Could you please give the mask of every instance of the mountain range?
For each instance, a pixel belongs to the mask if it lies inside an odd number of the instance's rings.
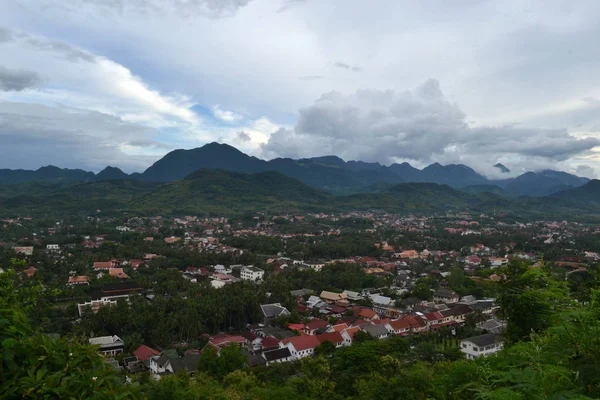
[[[117,168],[109,166],[97,174],[77,169],[63,169],[52,166],[43,167],[35,171],[0,169],[0,184],[11,184],[38,181],[66,183],[124,180],[132,180],[144,182],[171,182],[181,180],[199,169],[218,170],[249,174],[271,171],[276,171],[316,188],[335,195],[346,195],[358,193],[375,192],[395,184],[408,182],[441,184],[472,193],[474,190],[480,192],[486,188],[497,194],[502,193],[507,196],[544,196],[564,190],[585,185],[589,180],[565,172],[549,170],[525,173],[517,177],[499,180],[489,180],[469,167],[461,164],[442,165],[435,163],[422,169],[416,168],[407,163],[395,164],[386,166],[376,163],[357,161],[345,161],[336,156],[330,156],[300,159],[280,158],[267,161],[250,156],[229,145],[216,143],[210,143],[201,147],[188,150],[175,150],[164,156],[143,172],[129,175]],[[504,173],[508,173],[509,169],[500,163],[494,166]]]

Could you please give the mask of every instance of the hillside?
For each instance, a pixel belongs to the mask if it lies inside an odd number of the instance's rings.
[[[105,213],[161,214],[193,213],[201,215],[216,213],[223,215],[237,214],[246,211],[288,210],[293,211],[327,204],[333,196],[313,188],[277,172],[267,172],[250,175],[217,170],[199,170],[182,180],[167,183],[145,182],[126,180],[115,180],[64,185],[47,184],[42,186],[32,184],[0,186],[0,209],[3,215],[34,214],[95,213],[98,209]]]
[[[165,183],[128,180],[113,180],[70,184],[64,183],[30,183],[15,185],[0,185],[0,216],[31,215],[97,214],[174,215],[188,214],[203,215],[237,215],[248,212],[261,212],[286,213],[327,211],[378,210],[401,213],[426,214],[451,211],[501,212],[525,218],[542,216],[554,219],[590,219],[600,211],[600,203],[597,199],[598,181],[593,181],[583,187],[549,197],[524,197],[516,199],[488,191],[470,192],[432,183],[375,184],[371,189],[379,191],[342,196],[336,196],[312,187],[279,172],[271,171],[249,174],[203,169],[188,175],[185,179]]]

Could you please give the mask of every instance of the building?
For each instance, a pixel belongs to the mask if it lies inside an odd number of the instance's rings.
[[[465,339],[460,341],[460,349],[465,355],[467,359],[474,359],[482,356],[484,357],[497,352],[503,349],[503,339],[501,335],[491,333]]]
[[[460,296],[458,294],[451,290],[443,288],[439,288],[441,289],[436,290],[433,295],[433,300],[436,302],[452,303],[456,303],[460,300]]]
[[[251,266],[244,266],[243,268],[242,266],[240,277],[244,280],[254,281],[255,282],[263,279],[264,275],[264,270],[261,269],[257,267]]]
[[[89,302],[81,303],[77,305],[79,314],[81,317],[88,308],[94,313],[98,312],[98,310],[102,307],[108,306],[112,306],[117,304],[117,300],[103,299],[99,300],[93,300]]]
[[[57,244],[49,244],[46,246],[46,250],[50,252],[59,252],[60,250],[60,246]]]
[[[116,356],[124,351],[124,343],[118,336],[114,335],[112,336],[107,336],[91,338],[89,340],[89,344],[94,345],[98,345],[100,353],[106,356]]]
[[[279,303],[274,303],[272,304],[265,304],[260,306],[263,313],[265,323],[266,322],[270,322],[277,318],[281,316],[285,316],[290,315],[289,311]]]
[[[321,342],[319,340],[316,336],[312,335],[302,335],[300,336],[295,336],[291,338],[283,340],[282,344],[286,346],[289,350],[292,356],[296,359],[300,359],[314,355],[314,349],[319,346]]]
[[[19,247],[14,247],[14,251],[17,253],[22,254],[27,256],[31,256],[33,253],[33,246],[21,246]]]
[[[67,284],[68,286],[81,285],[89,285],[89,280],[87,276],[70,276]]]

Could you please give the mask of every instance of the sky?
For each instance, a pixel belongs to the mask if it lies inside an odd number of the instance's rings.
[[[109,164],[129,172],[142,171],[172,149],[198,147],[213,141],[230,144],[249,154],[262,158],[336,155],[346,160],[361,160],[388,164],[405,161],[421,168],[436,161],[442,164],[462,163],[491,178],[499,177],[498,161],[511,169],[511,177],[526,171],[558,169],[591,178],[600,177],[600,25],[600,1],[516,0],[492,1],[312,0],[6,0],[0,2],[0,168],[35,169],[47,165],[99,171]]]

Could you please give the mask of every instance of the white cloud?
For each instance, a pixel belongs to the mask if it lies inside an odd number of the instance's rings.
[[[233,122],[241,120],[243,116],[232,111],[226,110],[222,108],[218,105],[216,105],[212,107],[212,112],[215,117],[220,120],[226,122]]]
[[[464,163],[489,176],[499,175],[499,171],[492,166],[499,161],[518,169],[536,169],[565,161],[576,155],[587,153],[600,143],[598,137],[578,138],[564,129],[535,129],[509,125],[472,127],[466,122],[466,116],[457,105],[446,99],[435,80],[430,80],[412,91],[397,92],[371,89],[358,91],[350,95],[333,92],[322,95],[313,105],[301,109],[295,129],[278,129],[261,148],[265,156],[304,157],[333,154],[349,160],[379,161],[387,164],[406,160],[421,165],[436,161],[447,163]]]

